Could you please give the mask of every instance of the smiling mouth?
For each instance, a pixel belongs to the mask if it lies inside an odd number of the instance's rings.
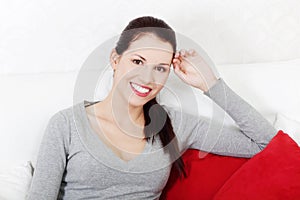
[[[137,96],[145,97],[150,93],[152,89],[148,87],[143,86],[132,82],[130,82],[131,87],[135,94],[139,95]]]

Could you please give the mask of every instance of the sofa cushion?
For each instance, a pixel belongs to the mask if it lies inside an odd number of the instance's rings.
[[[276,136],[269,143],[264,150],[257,154],[234,173],[218,192],[215,196],[214,200],[225,199],[283,199],[288,200],[295,199],[299,199],[300,195],[300,148],[292,138],[281,130],[279,130]]]
[[[9,169],[4,170],[4,169],[0,171],[0,199],[3,200],[22,200],[26,199],[26,195],[31,183],[33,172],[33,167],[31,161],[27,161],[26,163],[23,163],[15,166]]]
[[[248,158],[241,158],[225,156],[216,155],[216,154],[207,153],[194,149],[188,149],[182,156],[187,174],[187,178],[180,180],[177,174],[177,171],[172,168],[170,176],[167,184],[164,189],[160,199],[168,199],[177,200],[187,199],[191,200],[195,199],[208,200],[212,199],[214,195],[222,186],[230,176],[248,160]]]

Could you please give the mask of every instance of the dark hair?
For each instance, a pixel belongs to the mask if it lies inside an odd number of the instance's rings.
[[[162,121],[166,119],[162,129],[158,133],[161,141],[163,145],[169,151],[171,158],[175,161],[172,166],[176,168],[181,179],[182,174],[185,177],[187,177],[184,167],[184,163],[179,151],[177,138],[173,130],[172,124],[170,119],[166,111],[158,103],[155,98],[147,102],[143,107],[144,114],[145,120],[145,126],[144,131],[148,143],[152,135],[154,143],[155,128],[160,127]],[[173,57],[176,50],[176,40],[175,33],[172,28],[168,25],[162,20],[149,16],[144,16],[135,19],[129,22],[129,23],[122,32],[116,46],[116,52],[121,56],[125,50],[126,51],[131,43],[132,42],[137,39],[141,36],[148,33],[152,33],[160,39],[165,42],[169,42],[172,46],[173,50]],[[150,107],[151,109],[151,119],[150,116]],[[149,125],[151,121],[151,127]]]

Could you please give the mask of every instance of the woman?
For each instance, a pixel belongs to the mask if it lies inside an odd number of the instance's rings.
[[[113,86],[109,94],[104,100],[95,102],[84,101],[69,108],[57,112],[50,120],[41,144],[32,182],[27,199],[33,200],[40,199],[159,199],[161,192],[166,184],[172,165],[178,170],[179,174],[185,176],[184,164],[180,156],[188,147],[222,155],[245,157],[251,157],[262,150],[277,132],[268,121],[263,118],[254,108],[242,99],[229,88],[222,78],[217,78],[211,69],[195,50],[184,50],[176,51],[176,41],[174,32],[164,21],[148,16],[133,19],[122,33],[116,46],[112,51],[110,57],[111,65],[114,71]],[[156,100],[156,96],[163,87],[169,75],[171,66],[173,66],[175,74],[185,83],[201,90],[229,114],[236,122],[240,129],[223,127],[219,130],[204,119],[180,112],[170,107],[159,105]]]

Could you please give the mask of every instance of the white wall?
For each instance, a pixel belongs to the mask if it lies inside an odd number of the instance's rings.
[[[286,60],[300,57],[300,2],[296,0],[192,0],[188,1],[160,0],[132,0],[128,1],[120,0],[94,0],[84,1],[74,0],[70,1],[54,0],[49,1],[43,0],[0,0],[0,74],[19,73],[30,73],[56,71],[78,70],[88,55],[105,40],[120,33],[129,21],[137,16],[150,15],[162,18],[173,27],[176,31],[192,38],[203,47],[216,64],[262,62]]]

